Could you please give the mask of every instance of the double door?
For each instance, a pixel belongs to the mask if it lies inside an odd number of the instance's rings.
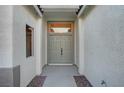
[[[72,35],[50,35],[52,36],[48,36],[48,64],[72,64],[73,62],[73,42]]]

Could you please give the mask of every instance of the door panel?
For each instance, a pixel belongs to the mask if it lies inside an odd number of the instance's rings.
[[[55,35],[56,36],[52,35],[54,36],[48,36],[48,63],[51,64],[49,63],[56,64],[70,64],[71,63],[72,65],[73,59],[73,46],[72,39],[72,35],[70,36],[66,35],[68,36],[62,35],[57,35],[59,36]]]

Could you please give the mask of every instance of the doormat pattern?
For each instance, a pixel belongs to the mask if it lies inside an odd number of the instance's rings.
[[[35,76],[32,80],[27,86],[28,87],[42,87],[47,76]]]
[[[81,75],[83,76],[73,76],[77,85],[77,87],[92,87],[92,86],[85,76]]]

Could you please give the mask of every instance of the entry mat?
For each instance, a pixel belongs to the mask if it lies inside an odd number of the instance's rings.
[[[92,87],[92,86],[85,76],[81,75],[82,76],[73,76],[77,85],[77,87]]]
[[[27,86],[28,87],[42,87],[47,76],[35,76],[32,80]]]

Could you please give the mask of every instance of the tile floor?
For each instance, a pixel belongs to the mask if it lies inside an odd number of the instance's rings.
[[[77,86],[73,77],[75,75],[79,75],[78,70],[77,72],[77,68],[78,67],[74,66],[71,65],[67,66],[62,65],[64,66],[58,66],[48,65],[50,66],[45,66],[43,69],[43,73],[40,75],[46,76],[47,76],[47,77],[43,85],[43,87],[76,87]]]

